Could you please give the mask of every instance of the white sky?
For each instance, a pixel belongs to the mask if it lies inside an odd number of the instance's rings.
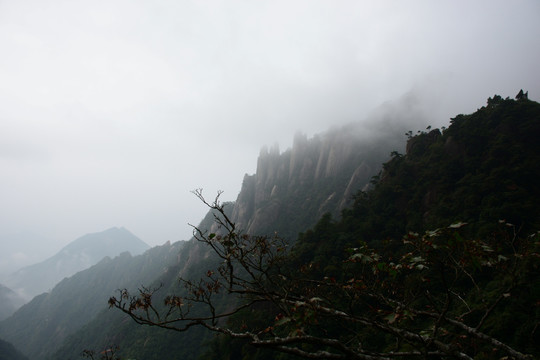
[[[189,191],[202,186],[209,195],[224,189],[226,199],[235,200],[245,173],[254,173],[260,147],[278,142],[282,150],[289,147],[297,130],[312,135],[332,126],[361,120],[382,103],[395,100],[412,89],[419,93],[433,113],[432,125],[447,125],[448,118],[459,113],[469,113],[484,104],[489,95],[513,96],[522,88],[529,91],[530,98],[538,100],[540,91],[540,4],[539,0],[487,1],[323,1],[312,0],[252,1],[0,0],[0,240],[4,249],[23,251],[22,244],[7,244],[10,234],[31,232],[50,240],[34,246],[52,254],[80,235],[122,225],[151,245],[190,238],[191,230],[187,223],[197,224],[207,211]]]

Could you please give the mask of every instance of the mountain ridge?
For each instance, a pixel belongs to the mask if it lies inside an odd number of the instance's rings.
[[[351,352],[365,354],[370,358],[389,358],[401,351],[397,331],[387,336],[383,332],[374,336],[381,324],[400,324],[400,329],[423,334],[438,326],[445,329],[443,343],[464,352],[467,358],[504,358],[505,349],[516,349],[522,359],[537,358],[540,353],[538,295],[540,279],[538,250],[540,229],[540,190],[538,186],[540,154],[540,104],[526,99],[504,100],[498,95],[488,99],[488,105],[469,115],[457,115],[447,129],[427,129],[414,136],[409,132],[405,155],[394,151],[380,174],[373,179],[373,190],[356,193],[354,204],[343,211],[338,220],[326,215],[311,229],[300,235],[289,257],[278,267],[289,268],[281,281],[271,282],[269,293],[272,301],[231,317],[226,329],[264,336],[266,327],[273,332],[262,341],[275,342],[274,350],[290,339],[292,331],[301,328],[301,337],[321,339],[321,346],[309,341],[289,349],[308,350],[315,357],[327,349],[335,357],[349,358]],[[293,359],[285,354],[250,345],[260,340],[247,340],[221,335],[208,346],[208,350],[200,359],[242,358],[242,354],[249,354],[250,359]],[[297,317],[295,304],[288,309],[274,304],[295,297],[308,304],[315,299],[325,307],[319,312],[314,305]],[[438,308],[437,325],[426,325],[416,309],[426,305],[429,313]],[[401,279],[393,269],[412,268],[421,260],[419,282],[410,281],[413,277],[409,272]],[[475,328],[483,334],[468,340],[470,333],[447,336],[460,321],[465,329]],[[483,251],[496,259],[475,258],[480,252],[473,248],[478,243],[484,244]],[[461,280],[448,280],[464,269],[469,257],[473,259]],[[421,349],[427,341],[422,337],[423,344],[403,347],[405,352]],[[400,289],[408,300],[394,300]],[[449,238],[441,242],[437,237],[445,232]],[[282,287],[287,290],[277,296],[274,290]],[[490,337],[503,345],[497,349]],[[381,320],[370,327],[369,319]],[[297,282],[307,284],[296,291]],[[400,319],[403,313],[416,314]],[[447,315],[448,323],[438,322]],[[445,300],[451,292],[454,301]],[[339,344],[335,347],[328,345],[334,340]],[[513,257],[516,261],[511,264],[505,262]],[[453,253],[463,245],[463,252]],[[279,321],[284,316],[291,316],[285,321]],[[442,311],[442,301],[448,301]],[[393,312],[397,317],[385,317]],[[351,326],[344,326],[349,318]],[[341,288],[343,297],[338,301]],[[495,271],[497,261],[501,262]]]
[[[28,301],[35,296],[52,289],[59,281],[91,266],[97,263],[105,256],[115,256],[125,251],[129,251],[136,255],[140,254],[149,248],[147,244],[124,228],[112,227],[103,231],[84,235],[69,243],[54,255],[38,263],[24,267],[14,273],[6,279],[6,285]]]
[[[391,151],[403,148],[403,134],[406,127],[402,124],[400,134],[395,128],[392,134],[380,134],[369,139],[361,132],[366,130],[361,123],[353,123],[342,127],[336,127],[308,139],[305,134],[298,133],[294,136],[293,147],[281,153],[278,147],[263,147],[258,158],[256,172],[252,175],[245,174],[240,192],[233,206],[232,219],[238,227],[251,234],[272,234],[279,228],[279,235],[292,241],[297,236],[299,228],[305,229],[315,224],[313,220],[328,212],[336,216],[346,207],[352,204],[354,193],[368,187],[371,177],[379,171],[383,162],[389,159]],[[287,224],[294,221],[292,225]]]
[[[353,137],[351,128],[340,128],[348,134],[340,135],[337,128],[309,140],[303,135],[298,135],[294,147],[280,154],[278,147],[262,149],[255,175],[246,175],[236,202],[227,204],[226,209],[241,230],[248,230],[255,234],[286,235],[292,244],[299,232],[304,240],[314,235],[311,229],[319,220],[319,213],[339,214],[355,224],[349,228],[360,226],[363,232],[353,233],[333,239],[324,237],[316,247],[307,249],[308,254],[315,252],[325,261],[331,260],[325,250],[337,246],[342,242],[361,240],[369,234],[377,234],[364,241],[376,240],[382,242],[391,237],[401,237],[407,229],[435,225],[430,217],[440,216],[447,226],[449,219],[441,215],[447,205],[466,206],[469,200],[462,202],[440,196],[450,187],[468,186],[473,183],[465,176],[465,182],[453,184],[455,174],[464,177],[463,171],[478,171],[488,169],[488,163],[482,166],[484,160],[496,161],[484,154],[478,157],[464,146],[463,139],[467,138],[474,146],[475,136],[489,137],[489,123],[477,123],[477,128],[461,128],[472,115],[458,115],[452,122],[452,129],[443,131],[445,143],[435,130],[426,131],[396,143],[398,131],[403,138],[405,131],[396,128],[386,143],[379,138],[356,145],[347,143],[344,138]],[[79,291],[81,282],[93,288],[101,281],[100,276],[118,275],[117,281],[127,277],[120,287],[136,288],[142,284],[152,288],[162,288],[164,293],[178,291],[177,276],[193,279],[203,278],[209,269],[218,264],[202,244],[193,239],[179,246],[175,243],[162,250],[165,254],[161,261],[150,255],[152,249],[144,254],[149,264],[159,262],[159,271],[146,272],[135,263],[143,258],[124,255],[113,259],[106,259],[94,267],[63,281],[50,293],[35,299],[35,307],[26,306],[7,321],[0,323],[0,337],[5,337],[16,326],[22,331],[12,338],[16,346],[25,338],[36,338],[31,344],[33,359],[62,359],[77,356],[83,348],[104,349],[113,340],[119,345],[122,356],[152,359],[179,357],[194,359],[205,342],[213,337],[202,331],[177,333],[136,326],[130,319],[105,310],[107,297],[113,295],[114,289],[105,295],[106,289],[90,301],[103,304],[84,319],[84,324],[76,329],[61,328],[62,334],[52,344],[43,344],[42,338],[48,331],[24,333],[23,327],[35,322],[35,313],[67,312],[58,310],[54,301],[64,304],[77,303],[79,307],[68,308],[73,315],[82,312],[91,293],[80,294],[76,300],[69,295]],[[538,118],[538,103],[498,102],[480,110],[473,118],[480,119],[498,106],[508,106],[508,118],[532,115],[528,126]],[[508,153],[513,157],[522,155],[522,151],[499,152],[512,144],[512,137],[503,137],[500,144],[492,149],[498,157]],[[218,228],[213,220],[213,215],[210,211],[197,227],[203,231],[217,232]],[[513,183],[504,184],[513,192],[520,183],[514,178],[527,169],[521,167],[509,170],[508,174],[515,170]],[[440,168],[433,165],[447,154],[453,157]],[[533,137],[539,130],[533,127],[519,131]],[[386,158],[377,166],[369,167],[376,162],[370,155]],[[376,192],[361,192],[373,184],[381,189]],[[497,179],[492,179],[485,192],[497,187]],[[374,178],[366,174],[370,168],[375,176],[382,167],[382,172]],[[335,258],[343,255],[340,248],[334,248]],[[407,147],[407,159],[397,151]],[[523,193],[511,193],[521,202]],[[49,307],[39,309],[48,297]],[[376,204],[368,203],[373,196],[378,197]],[[341,204],[353,201],[353,208]],[[331,217],[322,217],[331,225]],[[499,133],[510,133],[502,127]]]
[[[11,315],[19,308],[23,305],[25,301],[15,292],[9,288],[1,284],[0,285],[0,304],[3,304],[0,308],[0,321],[5,319]]]
[[[308,139],[306,135],[297,134],[292,148],[280,153],[278,146],[262,149],[257,162],[257,169],[254,175],[244,175],[242,188],[235,202],[224,202],[226,214],[237,224],[238,229],[253,233],[286,236],[292,244],[299,232],[304,231],[317,222],[319,214],[330,212],[338,215],[342,207],[354,200],[353,194],[369,185],[372,176],[376,174],[394,149],[404,147],[404,134],[407,124],[393,128],[390,134],[381,133],[371,139],[361,135],[362,128],[358,123],[342,127],[337,127]],[[112,338],[123,351],[124,356],[149,359],[174,356],[194,360],[205,342],[211,340],[213,335],[201,329],[186,333],[172,334],[162,331],[155,331],[144,327],[138,328],[129,322],[115,325],[111,333],[103,329],[103,324],[108,323],[112,314],[102,311],[82,329],[76,332],[58,349],[51,359],[63,359],[76,354],[78,344],[85,340],[89,341],[87,348],[100,349],[110,344]],[[211,254],[209,249],[193,238],[185,244],[176,261],[167,271],[150,283],[144,284],[149,288],[162,288],[161,293],[179,291],[176,279],[180,277],[195,279],[204,277],[208,270],[220,264]],[[219,227],[214,220],[214,213],[210,210],[196,227],[203,232],[220,232]],[[216,194],[205,194],[211,203]],[[170,350],[166,356],[161,352],[165,346]],[[142,344],[155,344],[156,348]]]
[[[180,250],[185,242],[172,243],[168,242],[163,245],[151,248],[141,255],[133,256],[128,252],[124,252],[114,258],[106,257],[91,267],[62,280],[48,293],[44,293],[35,297],[28,303],[24,305],[10,317],[0,322],[0,337],[12,343],[31,359],[46,359],[70,335],[85,325],[101,311],[107,307],[107,298],[119,288],[127,287],[133,290],[143,283],[149,283],[161,274],[167,270],[168,265],[176,263]],[[74,356],[78,356],[83,349],[79,349]]]

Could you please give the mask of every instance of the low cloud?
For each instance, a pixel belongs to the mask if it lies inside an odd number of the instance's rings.
[[[206,210],[189,191],[203,186],[209,193],[221,189],[228,200],[236,199],[244,173],[254,173],[260,147],[277,142],[282,150],[290,146],[297,130],[310,136],[332,127],[365,120],[365,133],[397,131],[404,122],[410,122],[411,130],[444,125],[453,115],[475,111],[491,95],[512,96],[523,87],[534,101],[540,93],[540,45],[539,4],[536,0],[508,1],[482,1],[461,5],[451,1],[375,2],[278,1],[250,3],[236,1],[184,2],[104,1],[80,2],[8,0],[0,3],[0,79],[0,167],[3,175],[0,181],[0,231],[30,230],[47,236],[49,248],[59,250],[62,245],[84,234],[122,225],[151,245],[190,238],[192,229],[186,224],[199,222]]]

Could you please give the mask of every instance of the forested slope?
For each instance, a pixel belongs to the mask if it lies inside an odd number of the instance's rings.
[[[455,116],[447,129],[427,129],[408,136],[405,155],[393,150],[406,147],[404,143],[386,151],[391,157],[371,180],[371,191],[366,186],[365,164],[373,163],[366,144],[352,145],[335,131],[323,139],[335,139],[331,146],[319,139],[310,144],[300,137],[292,152],[262,151],[257,174],[247,177],[236,203],[223,203],[224,214],[239,225],[230,231],[215,225],[211,211],[198,227],[203,241],[190,240],[177,250],[166,249],[166,271],[146,272],[136,282],[136,270],[126,280],[132,294],[126,297],[111,290],[113,308],[134,301],[134,311],[147,304],[151,293],[157,311],[168,310],[163,301],[168,294],[180,294],[178,309],[190,309],[188,318],[202,319],[204,308],[188,305],[189,290],[212,295],[211,305],[216,312],[231,312],[241,303],[217,288],[182,287],[177,279],[214,279],[220,267],[224,276],[230,270],[208,245],[218,241],[241,266],[244,247],[251,238],[265,247],[273,244],[275,234],[286,235],[283,247],[275,248],[276,253],[251,250],[265,261],[276,254],[263,276],[243,285],[257,285],[251,296],[259,300],[219,324],[234,332],[242,330],[241,340],[215,336],[197,325],[182,333],[160,328],[159,318],[152,318],[154,326],[140,326],[119,311],[103,310],[87,320],[42,353],[54,359],[77,358],[83,349],[102,350],[117,344],[121,358],[164,359],[196,359],[202,352],[205,359],[267,359],[287,358],[291,355],[276,354],[271,348],[299,354],[330,354],[330,358],[378,358],[397,352],[415,357],[429,356],[492,358],[525,353],[538,356],[539,290],[538,235],[534,235],[540,227],[539,188],[536,182],[539,175],[540,104],[526,99],[515,101],[496,96],[474,114]],[[391,140],[373,147],[375,158],[381,157]],[[242,234],[251,230],[263,233],[261,238]],[[286,341],[287,349],[276,347],[276,339]],[[136,286],[141,286],[143,302],[138,302]],[[166,324],[181,328],[181,320]],[[481,336],[503,342],[491,343]],[[128,274],[118,268],[111,273]],[[35,311],[42,305],[33,301]],[[329,212],[317,221],[323,210]],[[250,274],[241,270],[237,276]]]
[[[2,340],[0,340],[0,360],[28,360],[28,358],[27,358],[23,355],[11,344]]]
[[[395,147],[404,147],[395,131],[379,134],[371,139],[361,136],[360,124],[352,124],[345,127],[332,129],[311,139],[301,135],[296,136],[293,147],[281,153],[277,148],[261,150],[256,173],[244,177],[243,185],[236,201],[224,204],[227,214],[245,231],[269,234],[279,233],[291,242],[295,241],[298,234],[316,223],[320,215],[328,211],[335,214],[352,202],[354,193],[367,186],[372,175],[376,173]],[[83,328],[65,341],[52,359],[60,359],[76,356],[81,348],[102,349],[113,343],[119,346],[119,355],[127,357],[153,359],[196,359],[208,341],[213,338],[213,334],[201,329],[194,329],[184,333],[171,333],[151,328],[134,326],[132,322],[118,320],[113,326],[111,319],[117,319],[119,314],[103,311]],[[178,283],[178,277],[197,279],[205,276],[208,270],[218,266],[220,260],[211,255],[210,249],[193,239],[185,244],[174,265],[170,266],[167,272],[149,282],[140,283],[151,289],[161,287],[160,294],[175,293],[185,291]],[[210,211],[197,227],[206,232],[219,232]],[[232,306],[230,300],[225,298],[217,306],[222,307]],[[217,194],[204,193],[209,201]]]
[[[393,153],[393,158],[384,164],[382,172],[373,179],[374,190],[357,194],[354,204],[343,212],[340,220],[325,215],[313,229],[301,234],[293,251],[280,267],[291,268],[280,285],[289,290],[282,299],[297,297],[298,308],[267,304],[261,312],[249,312],[234,316],[228,324],[233,329],[250,329],[282,351],[285,343],[295,351],[304,351],[316,358],[332,358],[316,351],[330,352],[336,358],[385,358],[399,352],[415,358],[431,351],[436,357],[481,358],[504,357],[505,350],[485,339],[495,339],[518,350],[514,356],[540,355],[539,319],[540,277],[539,243],[540,213],[538,180],[540,176],[540,104],[527,100],[505,100],[496,95],[488,100],[488,104],[473,114],[455,116],[447,129],[429,129],[414,136],[410,131],[406,154]],[[251,359],[290,358],[286,355],[246,345],[258,340],[236,340],[223,335],[212,344],[204,359]],[[265,327],[277,338],[263,337]],[[414,336],[426,338],[415,345]],[[350,315],[331,316],[329,308],[337,313]],[[317,299],[317,304],[307,305],[311,299]],[[277,340],[288,333],[281,345]],[[289,338],[296,331],[296,340]],[[438,321],[431,318],[436,312]]]
[[[102,310],[106,308],[106,299],[112,292],[121,287],[135,288],[142,283],[148,283],[164,272],[169,264],[174,263],[183,244],[179,242],[172,245],[168,243],[162,246],[153,248],[141,255],[133,257],[127,252],[113,259],[106,258],[90,268],[63,280],[48,293],[41,294],[22,307],[13,315],[0,323],[0,337],[12,343],[28,357],[35,360],[47,358],[53,352],[57,350],[67,337],[77,331],[92,319]],[[85,348],[78,349],[77,355]]]

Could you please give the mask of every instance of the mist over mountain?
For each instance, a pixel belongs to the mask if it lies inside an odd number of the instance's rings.
[[[540,359],[540,170],[540,1],[340,1],[312,0],[290,1],[123,1],[0,1],[0,348],[0,355],[19,360],[20,353],[29,360],[82,360],[83,349],[95,351],[93,360],[297,360],[304,351],[315,357],[345,358],[519,360]],[[203,315],[183,333],[137,324],[122,305],[143,313],[155,306],[154,315],[180,325],[185,311],[192,317]],[[237,296],[233,261],[248,254],[254,258],[253,287]],[[439,242],[415,247],[402,240],[412,233],[419,242],[427,231],[442,229]],[[478,331],[526,354],[525,358],[482,342]],[[252,338],[216,334],[216,326],[258,335],[263,344]],[[458,246],[452,246],[448,226],[464,223]],[[266,271],[259,256],[274,256],[282,262]],[[276,353],[269,343],[280,339],[293,353]],[[355,324],[332,317],[338,312],[360,317]],[[259,295],[269,282],[274,286],[266,297]],[[364,319],[380,323],[379,329],[365,325]],[[320,305],[336,311],[323,315]],[[293,339],[306,334],[311,342]],[[438,271],[441,263],[454,271]],[[394,334],[378,330],[398,327]],[[225,216],[232,229],[219,222]],[[118,346],[115,356],[106,350]]]
[[[147,250],[144,254],[133,256],[129,252],[124,252],[115,258],[105,257],[97,264],[70,277],[64,279],[53,288],[50,292],[39,295],[23,306],[13,315],[0,323],[0,337],[12,343],[32,359],[44,359],[54,350],[71,334],[78,330],[94,317],[101,311],[107,308],[107,298],[119,288],[126,288],[135,289],[142,284],[147,284],[151,282],[177,261],[183,242],[178,242],[174,244],[167,243]],[[79,356],[83,349],[79,348],[73,356]]]
[[[297,134],[292,148],[282,153],[275,147],[262,149],[257,162],[256,174],[244,176],[242,187],[234,206],[232,217],[237,224],[248,233],[269,234],[279,229],[281,237],[295,238],[297,229],[311,227],[313,219],[318,218],[327,212],[336,215],[351,202],[354,194],[368,185],[370,178],[379,171],[381,163],[388,159],[392,147],[399,147],[398,142],[393,139],[385,139],[376,145],[363,141],[358,141],[358,137],[354,134],[356,129],[352,126],[332,130],[309,139],[305,135]]]
[[[8,232],[0,234],[0,242],[2,245],[2,250],[0,253],[0,282],[2,282],[14,272],[22,268],[42,261],[55,254],[58,250],[51,246],[52,241],[48,238],[29,231],[23,231],[19,232]]]
[[[68,244],[53,256],[39,263],[22,268],[5,279],[6,285],[28,301],[37,295],[50,290],[61,280],[89,267],[95,264],[107,256],[114,257],[127,250],[133,255],[139,255],[150,247],[126,229],[114,227],[104,231],[85,235]]]
[[[5,286],[0,283],[0,304],[3,304],[0,308],[0,321],[3,320],[15,312],[18,308],[24,304],[25,300],[12,290]]]
[[[216,265],[216,259],[210,255],[209,250],[194,239],[184,244],[180,243],[151,249],[142,256],[146,262],[160,265],[154,272],[141,269],[141,257],[128,257],[124,255],[114,259],[102,262],[59,283],[50,293],[39,296],[23,307],[13,316],[0,324],[0,335],[20,347],[25,342],[25,354],[36,360],[43,359],[54,354],[54,359],[63,359],[79,355],[82,342],[88,348],[100,348],[112,342],[140,357],[151,359],[153,351],[149,344],[159,344],[187,358],[194,358],[205,340],[210,340],[212,335],[199,330],[182,335],[183,340],[161,331],[154,332],[123,320],[121,315],[105,309],[107,300],[117,288],[139,286],[162,286],[172,292],[177,290],[177,276],[197,278]],[[281,153],[277,148],[260,150],[256,174],[245,176],[243,185],[236,201],[227,204],[228,214],[243,227],[257,233],[274,232],[288,236],[292,243],[298,234],[315,224],[319,216],[327,211],[336,214],[351,202],[354,193],[367,187],[372,176],[380,170],[382,162],[388,159],[392,150],[404,148],[404,124],[388,132],[369,138],[364,135],[359,125],[353,124],[334,128],[311,138],[297,133],[292,148]],[[216,229],[213,215],[210,211],[197,226],[202,230]],[[109,275],[118,280],[127,279],[124,283],[118,281],[116,286],[102,287],[103,277]],[[28,325],[36,321],[36,314],[48,320],[49,325],[37,328]],[[76,322],[70,322],[66,313],[79,315]],[[210,200],[216,194],[205,193]],[[21,339],[34,339],[30,344]],[[62,311],[57,306],[65,306]]]
[[[393,152],[391,160],[384,163],[382,172],[372,180],[373,190],[357,193],[353,205],[344,210],[338,220],[325,214],[310,231],[300,234],[290,255],[279,267],[289,267],[281,281],[269,277],[262,293],[272,298],[265,305],[255,304],[246,311],[230,317],[225,333],[236,332],[242,336],[219,335],[200,359],[237,359],[248,353],[250,360],[275,358],[294,359],[285,353],[299,354],[302,358],[316,358],[324,351],[323,358],[386,359],[399,355],[406,359],[425,358],[425,353],[410,350],[431,349],[428,334],[440,326],[443,347],[440,352],[427,357],[481,359],[502,358],[531,359],[540,356],[538,296],[540,277],[539,243],[540,213],[538,184],[540,155],[540,104],[529,100],[522,90],[515,101],[498,95],[488,98],[487,104],[471,114],[454,116],[447,128],[422,130],[408,133],[406,153]],[[400,331],[418,334],[419,345],[409,341],[401,347]],[[416,280],[414,272],[399,273],[401,267],[411,268],[418,261],[422,261]],[[438,312],[430,321],[422,317],[419,308],[425,308],[427,313]],[[293,299],[290,307],[275,304]],[[269,341],[275,344],[271,351],[264,350]],[[245,341],[245,333],[258,335]],[[475,244],[482,244],[482,251],[474,250]],[[399,319],[403,312],[414,315]],[[286,290],[276,296],[279,286]],[[288,342],[294,343],[290,348],[282,348]],[[405,300],[395,300],[400,292]],[[306,311],[297,311],[304,303]],[[392,325],[388,332],[380,330]],[[357,255],[366,257],[355,261]],[[461,271],[462,278],[454,276]],[[473,328],[480,333],[469,332]]]
[[[250,234],[272,234],[278,230],[280,236],[294,240],[299,229],[306,229],[315,224],[314,219],[319,219],[325,212],[337,217],[343,209],[352,204],[353,197],[359,190],[367,190],[372,176],[380,171],[383,163],[389,159],[392,151],[404,152],[405,148],[404,134],[412,129],[422,129],[429,125],[430,121],[441,122],[428,115],[429,109],[425,95],[416,89],[405,94],[396,100],[387,102],[375,110],[368,118],[361,122],[353,122],[343,126],[335,126],[310,138],[300,132],[295,134],[292,147],[281,152],[277,144],[271,147],[264,146],[260,151],[255,174],[244,176],[241,190],[233,206],[232,218],[238,227]]]
[[[237,223],[239,230],[257,234],[280,234],[290,244],[300,241],[302,256],[320,263],[320,271],[335,271],[342,265],[343,249],[358,240],[383,242],[390,238],[399,238],[409,229],[421,229],[460,220],[480,224],[477,233],[484,233],[504,215],[517,224],[527,223],[534,228],[538,223],[538,208],[527,194],[537,195],[536,178],[538,120],[540,107],[536,102],[504,100],[497,96],[473,115],[456,115],[448,129],[427,129],[405,136],[406,123],[392,129],[387,136],[362,137],[354,124],[329,130],[311,138],[297,133],[292,148],[282,152],[276,147],[260,151],[256,174],[245,176],[237,201],[225,204],[227,215]],[[208,271],[221,263],[205,245],[193,239],[150,249],[137,257],[125,253],[113,259],[106,258],[97,264],[62,281],[49,293],[38,296],[0,324],[0,338],[11,342],[33,360],[77,358],[83,349],[103,350],[112,344],[119,345],[121,357],[151,359],[173,358],[194,359],[210,348],[208,359],[226,358],[231,353],[246,353],[253,349],[242,344],[216,343],[212,334],[201,328],[179,333],[138,325],[119,311],[107,310],[107,299],[122,287],[134,292],[143,285],[152,289],[162,288],[161,296],[184,291],[178,284],[178,276],[195,280],[205,277]],[[526,314],[501,307],[502,314],[493,326],[504,335],[509,311],[530,329]],[[197,227],[203,231],[219,232],[213,213],[209,212]],[[226,308],[231,305],[222,293],[216,305]],[[81,252],[85,247],[77,243],[68,252]],[[526,341],[508,337],[509,341],[520,344]],[[204,193],[209,202],[216,194]]]
[[[392,151],[405,150],[405,131],[427,120],[414,110],[400,114],[397,108],[407,108],[400,102],[389,105],[372,119],[375,131],[369,133],[361,123],[352,123],[346,126],[335,127],[309,138],[301,133],[295,134],[292,148],[281,152],[277,146],[263,147],[259,154],[256,172],[251,175],[245,175],[241,190],[235,202],[227,202],[225,206],[228,215],[242,231],[255,234],[279,234],[293,244],[299,233],[312,227],[323,214],[330,213],[337,217],[344,208],[351,205],[357,192],[369,188],[371,178],[381,170],[383,162],[389,159]],[[71,335],[57,351],[51,359],[64,359],[76,354],[81,343],[86,343],[88,348],[100,349],[111,343],[117,344],[127,357],[157,359],[161,356],[195,360],[205,343],[214,336],[201,328],[185,333],[173,334],[165,331],[136,326],[130,321],[121,321],[121,315],[103,310],[85,326]],[[160,286],[172,293],[180,290],[176,281],[179,276],[194,279],[203,277],[207,270],[218,265],[217,260],[204,245],[193,239],[183,246],[175,263],[170,265],[170,269],[146,285],[152,288]],[[202,231],[219,232],[213,212],[209,211],[197,226]],[[203,192],[208,202],[214,199],[216,193]]]

